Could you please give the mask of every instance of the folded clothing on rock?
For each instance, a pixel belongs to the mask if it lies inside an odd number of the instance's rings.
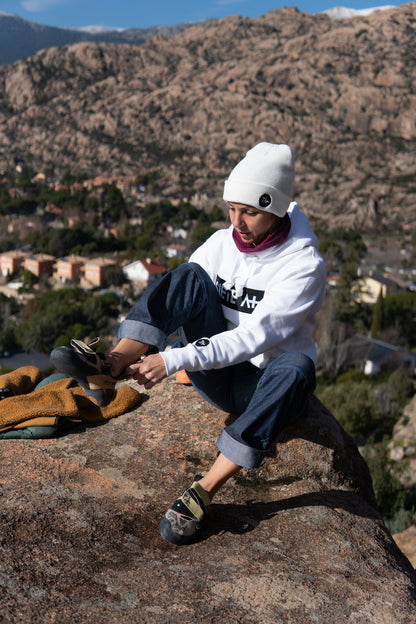
[[[122,384],[116,392],[113,400],[106,407],[100,407],[91,402],[83,389],[70,378],[60,375],[53,375],[43,381],[41,371],[35,367],[27,366],[0,376],[0,389],[9,389],[13,396],[7,396],[0,401],[0,438],[27,437],[50,437],[60,430],[64,424],[84,422],[92,424],[97,424],[118,416],[136,407],[141,401],[140,393],[127,384]]]

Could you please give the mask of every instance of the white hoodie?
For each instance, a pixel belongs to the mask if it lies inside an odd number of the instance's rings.
[[[189,261],[197,263],[205,269],[215,284],[222,303],[223,312],[227,322],[227,330],[206,340],[198,340],[182,348],[173,349],[161,353],[169,375],[183,368],[189,371],[217,369],[249,360],[263,370],[273,358],[285,352],[300,351],[316,362],[316,348],[312,335],[317,313],[323,302],[325,291],[325,264],[317,248],[317,240],[306,217],[299,209],[296,203],[292,202],[288,211],[291,221],[291,229],[288,239],[281,245],[256,253],[247,254],[238,250],[232,238],[233,226],[216,232],[199,248],[192,254]]]

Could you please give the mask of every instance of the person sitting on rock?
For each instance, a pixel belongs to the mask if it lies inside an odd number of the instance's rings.
[[[57,368],[76,379],[96,404],[110,402],[117,377],[132,378],[148,390],[168,376],[185,369],[191,382],[200,395],[219,409],[238,415],[235,421],[223,429],[217,442],[219,454],[209,471],[186,489],[167,511],[160,523],[160,535],[170,543],[183,544],[191,541],[215,494],[224,483],[242,468],[257,468],[282,429],[304,413],[309,395],[315,388],[316,347],[312,335],[317,313],[323,302],[325,290],[325,264],[317,248],[317,240],[306,217],[292,199],[294,175],[294,158],[289,145],[262,142],[253,147],[235,167],[225,182],[223,197],[226,203],[231,224],[228,228],[217,231],[191,255],[189,262],[166,274],[146,290],[120,325],[117,344],[106,357],[95,352],[94,346],[72,340],[72,347],[59,347],[52,352],[51,359]],[[182,346],[167,351],[168,337],[178,332]]]

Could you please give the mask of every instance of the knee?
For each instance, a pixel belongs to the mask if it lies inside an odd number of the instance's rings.
[[[271,365],[276,373],[283,371],[283,370],[290,371],[295,374],[298,379],[304,379],[307,384],[308,390],[311,394],[315,389],[316,385],[315,366],[311,358],[300,352],[287,352],[277,357]]]
[[[194,262],[184,262],[173,270],[174,273],[183,274],[195,274],[199,276],[202,275],[207,275],[205,270],[198,264]]]
[[[193,262],[185,262],[169,273],[176,276],[182,279],[183,278],[189,281],[202,284],[207,283],[213,283],[205,269],[198,264]]]

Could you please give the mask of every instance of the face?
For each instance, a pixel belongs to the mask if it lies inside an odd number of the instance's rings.
[[[232,224],[243,242],[256,245],[262,241],[272,228],[276,221],[275,215],[257,209],[247,205],[229,202],[228,205],[230,219]]]

